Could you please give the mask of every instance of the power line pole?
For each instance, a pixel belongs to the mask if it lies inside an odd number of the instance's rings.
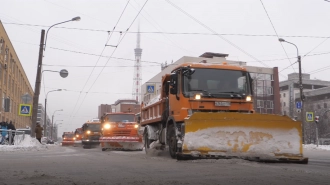
[[[305,119],[304,114],[305,116],[304,109],[304,104],[305,96],[303,94],[303,85],[302,80],[301,63],[301,57],[302,56],[298,55],[299,72],[299,85],[300,93],[301,105],[302,103],[301,108],[301,113],[302,129],[302,140],[304,145],[305,143]]]
[[[36,126],[38,109],[38,103],[40,91],[41,79],[41,72],[43,56],[44,41],[45,35],[45,30],[42,29],[41,32],[41,38],[39,48],[39,55],[38,60],[37,73],[35,85],[33,100],[32,120],[31,137],[35,137],[35,133],[34,131]]]

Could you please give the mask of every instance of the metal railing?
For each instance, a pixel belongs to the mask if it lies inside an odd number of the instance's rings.
[[[0,129],[0,145],[17,145],[21,143],[24,140],[25,136],[25,132],[23,131],[10,130],[4,129]]]

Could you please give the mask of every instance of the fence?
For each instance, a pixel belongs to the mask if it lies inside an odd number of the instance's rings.
[[[25,137],[25,133],[24,131],[8,130],[0,129],[0,145],[17,145],[21,143],[24,139]]]

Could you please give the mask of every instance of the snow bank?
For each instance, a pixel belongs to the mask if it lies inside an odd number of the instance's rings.
[[[282,129],[266,129],[258,128],[236,127],[216,127],[196,131],[196,132],[185,133],[183,147],[189,150],[193,154],[199,154],[199,151],[204,149],[208,151],[214,151],[208,153],[212,155],[220,155],[229,156],[233,155],[238,156],[250,156],[267,157],[265,158],[273,157],[277,154],[289,153],[290,154],[300,154],[300,137],[297,129],[286,130]]]
[[[330,151],[330,145],[319,145],[317,148],[317,145],[313,144],[306,144],[308,145],[304,145],[304,149],[309,150],[326,150]]]
[[[31,136],[27,135],[25,135],[25,139],[18,144],[16,145],[0,145],[0,152],[3,151],[35,151],[46,150],[49,148],[45,145],[43,145],[35,138],[31,138]]]

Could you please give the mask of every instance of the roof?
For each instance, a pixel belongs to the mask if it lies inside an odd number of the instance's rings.
[[[217,69],[234,70],[242,71],[246,71],[245,67],[233,65],[229,65],[226,63],[221,64],[209,63],[184,63],[179,65],[174,69],[172,70],[174,71],[181,67],[190,66],[192,68],[204,68]]]
[[[228,54],[218,53],[206,52],[199,56],[200,57],[208,58],[219,57],[228,57],[229,55]]]

